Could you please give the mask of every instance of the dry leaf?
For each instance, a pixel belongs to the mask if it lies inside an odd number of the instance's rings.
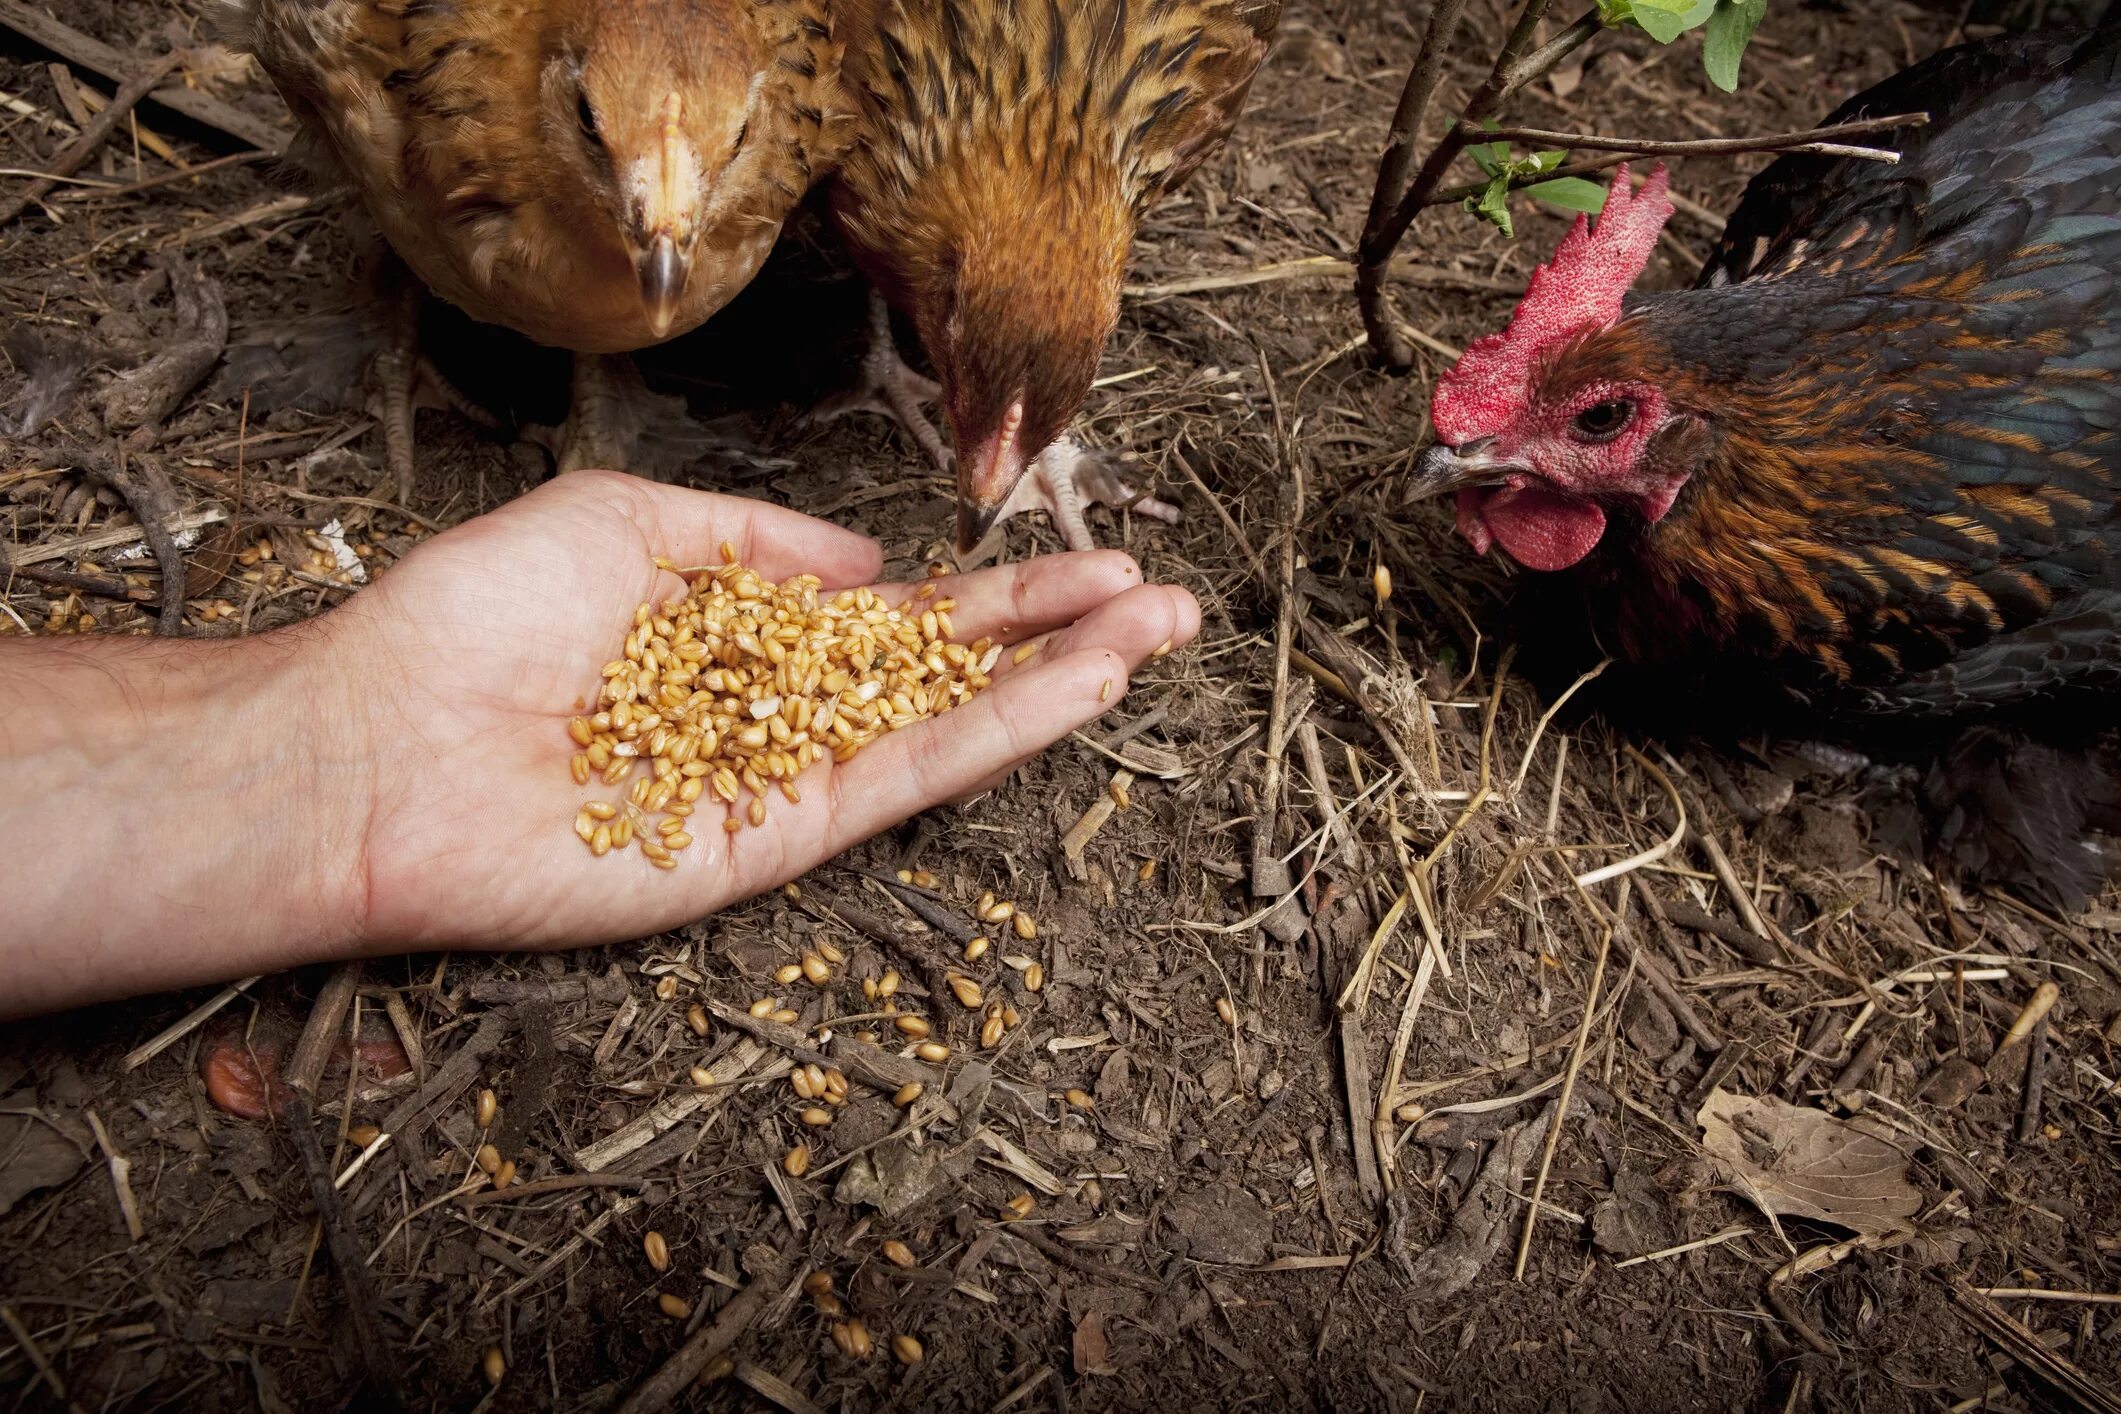
[[[1713,1091],[1696,1116],[1704,1131],[1704,1146],[1755,1204],[1772,1217],[1798,1216],[1844,1227],[1873,1242],[1904,1237],[1913,1230],[1910,1219],[1921,1205],[1921,1195],[1909,1180],[1907,1155],[1882,1137],[1818,1110],[1767,1097],[1735,1096],[1720,1089]]]
[[[1072,1343],[1072,1359],[1077,1375],[1110,1375],[1115,1373],[1109,1358],[1109,1344],[1102,1327],[1102,1313],[1094,1310],[1084,1316],[1075,1328]]]

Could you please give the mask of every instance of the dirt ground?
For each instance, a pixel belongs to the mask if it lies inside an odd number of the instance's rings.
[[[2121,1408],[2113,1308],[1983,1290],[2121,1291],[2112,900],[2071,921],[1948,887],[1881,849],[1850,785],[1763,748],[1709,749],[1564,710],[1507,667],[1512,582],[1395,489],[1421,442],[1437,352],[1498,326],[1563,220],[1522,204],[1516,242],[1450,208],[1416,225],[1396,296],[1426,346],[1411,376],[1378,369],[1363,350],[1345,266],[1425,8],[1296,3],[1234,144],[1148,222],[1087,432],[1136,451],[1182,525],[1099,514],[1096,530],[1207,606],[1199,643],[1146,669],[1123,708],[972,805],[935,811],[782,891],[667,935],[566,956],[417,956],[368,966],[356,1000],[362,1067],[329,1071],[315,1131],[335,1173],[355,1164],[366,1124],[391,1136],[337,1191],[391,1371],[411,1407],[609,1409],[688,1347],[706,1369],[675,1396],[691,1408],[1567,1410]],[[207,1099],[205,1065],[292,1041],[326,979],[265,977],[140,1062],[127,1057],[215,994],[158,996],[0,1030],[0,1396],[14,1409],[364,1406],[353,1308],[287,1126],[228,1115]],[[1,411],[17,427],[34,370],[81,348],[92,389],[171,339],[171,270],[218,281],[239,351],[165,422],[153,449],[189,544],[184,634],[267,631],[346,598],[327,524],[379,572],[424,535],[504,502],[547,474],[542,454],[431,412],[412,505],[382,500],[375,426],[354,399],[243,396],[326,347],[284,335],[346,304],[356,265],[336,208],[266,162],[117,193],[136,181],[244,150],[226,134],[152,103],[66,194],[0,228]],[[755,288],[705,330],[645,360],[723,444],[696,480],[822,514],[880,538],[899,571],[945,554],[950,490],[878,419],[803,426],[797,411],[846,375],[863,294],[807,216]],[[1541,126],[1689,137],[1794,129],[1953,35],[1957,7],[1776,2],[1730,99],[1701,77],[1698,44],[1608,34],[1514,111]],[[146,633],[160,590],[126,497],[82,469],[87,395],[39,433],[0,444],[0,633]],[[435,310],[428,345],[468,392],[519,423],[558,412],[564,364]],[[56,55],[0,27],[0,147],[23,169],[65,142]],[[1649,278],[1687,281],[1759,157],[1678,162],[1680,209]],[[198,34],[192,0],[72,0],[47,12],[130,53]],[[933,1018],[953,1054],[938,1068],[859,1041],[891,1003]],[[1019,1016],[992,1047],[943,975],[975,930],[995,943],[966,973]],[[830,1127],[806,1131],[789,1073],[813,1056],[853,1077]],[[1478,0],[1444,96],[1464,95],[1508,16]],[[237,72],[198,82],[253,120],[284,121],[267,87]],[[970,915],[986,890],[1037,918],[1033,941]],[[827,944],[845,955],[823,988],[773,974]],[[2014,1045],[2005,1033],[2044,982],[2061,992],[2046,1020]],[[1011,555],[1058,545],[1043,522],[1012,531]],[[517,1181],[495,1193],[477,1161],[489,1141]],[[1300,621],[1279,619],[1289,527]],[[933,1083],[904,1114],[891,1093],[914,1073]],[[1088,812],[1108,816],[1078,851],[1062,843]],[[771,995],[797,1015],[786,1025],[747,1010]]]

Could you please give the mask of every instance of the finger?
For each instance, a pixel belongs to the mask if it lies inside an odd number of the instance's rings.
[[[1199,605],[1190,592],[1178,586],[1147,586],[1122,597],[1086,619],[1044,638],[1035,656],[1018,665],[1006,654],[996,669],[996,680],[1031,670],[1043,657],[1058,660],[1087,649],[1104,648],[1116,652],[1133,667],[1187,645],[1197,634],[1202,620]],[[1023,762],[1017,759],[993,770],[951,799],[964,799],[994,788]]]
[[[619,511],[636,527],[652,553],[683,567],[721,564],[728,544],[738,561],[766,578],[778,580],[805,573],[818,575],[827,589],[871,583],[881,570],[882,552],[873,540],[825,521],[761,501],[667,485],[616,472],[576,472],[560,477],[532,494],[576,497]]]
[[[1145,585],[1114,600],[1080,620],[1031,638],[999,658],[992,674],[997,680],[1035,666],[1041,657],[1057,658],[1086,647],[1107,646],[1128,655],[1159,657],[1189,644],[1199,633],[1202,610],[1193,595],[1181,586]],[[1160,611],[1151,592],[1164,596],[1164,608]]]
[[[1129,674],[1178,628],[1179,601],[1167,586],[1142,586],[1103,605],[1068,633],[1069,647],[1040,664],[1008,676],[964,706],[876,742],[831,776],[834,806],[821,857],[828,857],[921,810],[976,789],[980,783],[1007,771],[1116,705],[1126,689]]]
[[[984,637],[1007,645],[1078,620],[1103,603],[1143,584],[1143,574],[1131,556],[1119,551],[1089,551],[1039,556],[1017,563],[924,581],[919,585],[880,585],[877,592],[889,602],[913,605],[947,599],[953,603],[950,613],[955,640],[968,643]],[[934,589],[925,602],[916,597],[930,586]]]

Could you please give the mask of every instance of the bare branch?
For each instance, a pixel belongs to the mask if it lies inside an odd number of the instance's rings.
[[[1916,113],[1784,134],[1745,138],[1666,141],[1597,138],[1529,129],[1496,129],[1485,135],[1492,140],[1509,140],[1551,147],[1574,145],[1586,150],[1608,150],[1608,155],[1569,163],[1544,173],[1514,175],[1509,181],[1511,191],[1565,178],[1593,175],[1645,156],[1724,155],[1751,152],[1806,152],[1896,163],[1900,155],[1894,150],[1817,141],[1823,135],[1857,136],[1876,131],[1925,125],[1929,115]],[[1490,183],[1486,179],[1434,190],[1425,200],[1427,207],[1454,203],[1482,193]]]
[[[1370,343],[1389,365],[1404,366],[1412,362],[1412,350],[1398,333],[1385,302],[1385,266],[1417,213],[1432,202],[1428,200],[1475,131],[1497,111],[1508,96],[1545,73],[1600,29],[1596,9],[1586,13],[1546,44],[1526,54],[1552,0],[1527,0],[1488,76],[1403,192],[1393,193],[1384,178],[1402,176],[1406,163],[1405,144],[1411,141],[1421,115],[1433,90],[1448,34],[1434,21],[1409,77],[1358,252],[1356,291]],[[1463,5],[1444,0],[1436,17],[1455,23]]]
[[[1363,233],[1363,251],[1369,252],[1375,233],[1382,230],[1405,191],[1416,136],[1437,86],[1444,54],[1462,16],[1466,0],[1439,0],[1408,76],[1391,123]],[[1392,249],[1389,245],[1377,260],[1359,259],[1357,267],[1358,296],[1373,346],[1386,350],[1397,337],[1388,315],[1381,311],[1384,270]],[[1389,362],[1406,362],[1387,354]]]
[[[1628,137],[1611,137],[1525,128],[1498,127],[1484,133],[1481,140],[1513,142],[1535,147],[1669,156],[1710,155],[1836,147],[1843,152],[1879,153],[1882,160],[1897,161],[1898,153],[1886,149],[1847,147],[1835,141],[1928,123],[1928,113],[1916,112],[1799,131],[1749,137],[1673,141]]]

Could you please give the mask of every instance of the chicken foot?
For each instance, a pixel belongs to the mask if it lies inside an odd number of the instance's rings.
[[[1114,453],[1087,450],[1065,435],[1047,447],[1028,467],[998,512],[994,524],[979,550],[986,551],[1006,519],[1025,510],[1048,512],[1069,551],[1080,551],[1098,548],[1084,516],[1088,505],[1099,504],[1131,510],[1167,524],[1176,524],[1181,518],[1181,508],[1134,489],[1121,475],[1126,459]]]
[[[605,468],[624,470],[651,480],[674,481],[712,453],[744,450],[736,444],[713,435],[693,417],[683,397],[651,391],[631,356],[578,354],[574,358],[569,414],[560,426],[525,426],[523,438],[547,450],[558,472]]]
[[[808,419],[817,423],[855,412],[874,412],[894,419],[913,439],[933,465],[947,475],[953,468],[952,454],[937,428],[921,409],[921,403],[934,403],[941,397],[941,385],[910,368],[899,355],[891,327],[889,307],[881,293],[872,289],[869,298],[868,345],[861,359],[855,386],[817,405]]]

